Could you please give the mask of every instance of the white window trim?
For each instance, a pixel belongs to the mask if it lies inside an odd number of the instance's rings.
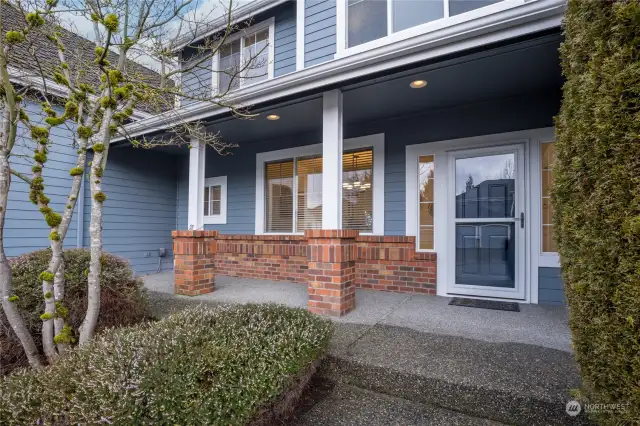
[[[218,177],[206,178],[204,181],[204,186],[202,192],[208,187],[217,185],[221,186],[221,197],[220,202],[221,206],[219,215],[203,215],[203,224],[227,224],[227,176],[220,176]],[[204,212],[204,195],[201,203],[200,210]]]
[[[449,16],[449,0],[444,0],[444,17],[436,20],[405,29],[394,33],[393,28],[393,9],[392,0],[387,0],[387,36],[351,47],[347,49],[347,1],[337,1],[336,16],[337,21],[336,32],[337,41],[335,58],[341,58],[391,44],[403,40],[411,38],[427,33],[433,32],[474,20],[482,17],[505,11],[536,0],[506,0],[454,16]]]
[[[296,3],[296,71],[304,69],[305,65],[305,0],[297,0]]]
[[[356,138],[345,139],[343,143],[343,151],[350,151],[355,149],[372,147],[374,151],[373,160],[373,211],[375,212],[373,220],[373,233],[361,233],[361,235],[384,235],[384,191],[385,187],[384,156],[384,134],[375,134]],[[261,153],[256,154],[256,207],[255,234],[260,235],[303,235],[303,232],[291,233],[271,233],[265,232],[265,206],[264,193],[265,189],[264,174],[265,163],[291,158],[322,155],[322,143]]]
[[[267,45],[268,55],[268,63],[267,80],[244,82],[244,78],[240,78],[239,87],[230,92],[241,89],[253,86],[274,78],[275,62],[275,19],[273,17],[244,29],[240,30],[233,34],[229,35],[225,41],[224,45],[240,39],[240,63],[243,63],[244,47],[244,37],[251,34],[267,28],[269,29],[268,46]],[[218,91],[218,69],[220,50],[222,44],[212,59],[212,95],[215,96]]]
[[[448,153],[453,150],[481,147],[492,147],[525,143],[529,157],[525,165],[525,200],[535,200],[529,203],[525,210],[529,219],[525,218],[526,258],[525,275],[526,283],[524,303],[538,303],[538,266],[548,266],[540,262],[540,256],[541,212],[541,193],[539,161],[539,141],[553,141],[554,128],[542,128],[528,130],[433,142],[411,145],[406,146],[405,213],[406,222],[405,235],[410,236],[417,236],[418,228],[418,159],[419,155],[434,155],[435,167],[434,180],[435,178],[434,195],[435,208],[434,217],[434,250],[421,250],[416,246],[416,252],[428,252],[433,251],[437,253],[437,295],[447,296],[448,250],[447,232],[450,213],[447,210],[447,173]],[[539,208],[531,208],[539,203]],[[559,262],[552,267],[559,267]],[[416,194],[415,198],[408,194]]]
[[[532,168],[532,174],[531,186],[532,196],[539,200],[539,208],[532,210],[532,221],[537,223],[537,231],[532,232],[532,238],[533,242],[532,249],[533,253],[537,254],[538,266],[545,267],[560,268],[560,263],[559,254],[552,252],[542,252],[542,183],[541,160],[541,148],[542,144],[555,142],[555,136],[551,135],[546,138],[539,138],[532,141],[529,154],[531,159],[530,163]]]

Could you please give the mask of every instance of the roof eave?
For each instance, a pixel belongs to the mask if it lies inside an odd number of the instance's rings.
[[[232,23],[237,23],[245,20],[265,11],[292,0],[255,0],[238,8],[232,12]],[[203,39],[226,28],[228,24],[226,15],[212,21],[207,28],[202,34],[197,34],[193,37],[184,36],[178,40],[178,44],[171,49],[172,53],[176,54],[188,45]]]

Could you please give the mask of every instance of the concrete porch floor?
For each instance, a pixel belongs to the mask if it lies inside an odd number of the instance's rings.
[[[358,289],[356,293],[356,310],[343,317],[334,320],[338,322],[367,325],[379,325],[403,327],[426,333],[461,337],[489,342],[530,344],[567,352],[571,352],[571,341],[566,308],[562,306],[551,306],[520,304],[520,313],[454,306],[448,306],[449,298],[434,296],[393,293]],[[216,276],[216,289],[212,293],[195,297],[175,296],[175,300],[186,299],[217,303],[276,303],[294,307],[305,308],[307,303],[307,287],[302,284],[220,276]],[[160,293],[173,294],[173,272],[166,272],[142,277],[148,290]]]

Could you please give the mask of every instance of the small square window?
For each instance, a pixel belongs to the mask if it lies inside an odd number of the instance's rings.
[[[205,179],[203,215],[205,224],[226,224],[227,184],[227,176],[220,176],[222,177],[209,178]]]

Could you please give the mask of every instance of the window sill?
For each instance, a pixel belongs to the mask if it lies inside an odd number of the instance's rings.
[[[227,223],[227,219],[221,215],[217,215],[219,216],[204,216],[203,221],[204,224],[225,224]]]

